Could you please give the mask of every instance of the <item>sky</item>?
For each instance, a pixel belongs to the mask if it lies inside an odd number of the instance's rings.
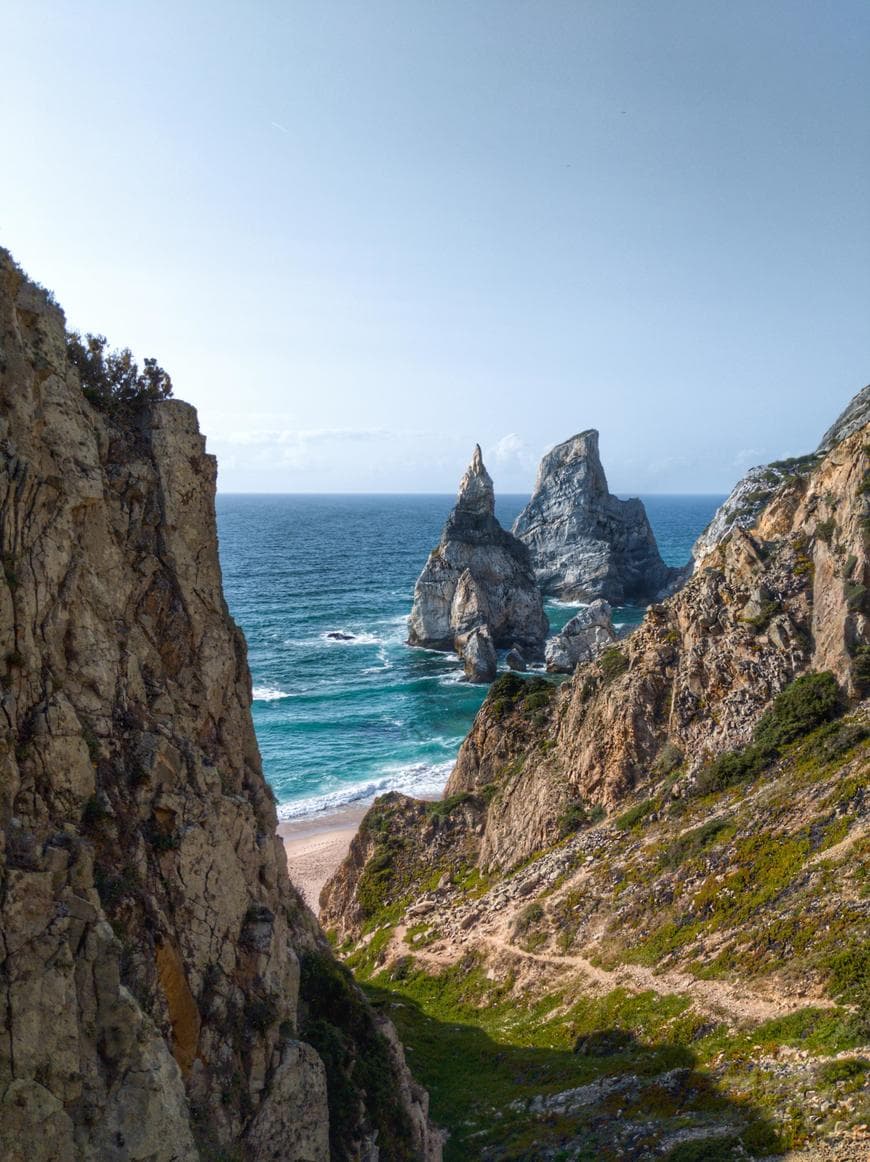
[[[176,395],[197,406],[223,491],[453,491],[477,441],[500,492],[528,492],[542,452],[578,431],[596,426],[610,486],[617,492],[725,492],[749,465],[808,451],[870,373],[870,5],[852,0],[704,0],[428,0],[177,2],[0,0],[4,36],[0,240],[34,278],[55,291],[71,326],[156,358],[173,376]]]

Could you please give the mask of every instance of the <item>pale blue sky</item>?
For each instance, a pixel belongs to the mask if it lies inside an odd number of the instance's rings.
[[[54,289],[73,325],[155,357],[172,373],[177,394],[197,405],[226,491],[451,491],[478,439],[501,491],[524,491],[543,449],[582,428],[597,426],[611,487],[620,491],[726,491],[746,465],[810,449],[844,402],[870,378],[870,4],[803,2],[416,0],[345,2],[76,3],[4,0],[0,239],[35,278]]]

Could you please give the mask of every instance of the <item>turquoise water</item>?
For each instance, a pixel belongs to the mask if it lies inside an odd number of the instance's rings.
[[[253,716],[266,774],[275,791],[283,819],[311,815],[395,789],[424,794],[440,792],[486,689],[463,683],[457,658],[403,645],[415,581],[454,501],[453,496],[220,495],[216,503],[225,592],[231,611],[247,637],[254,690]],[[655,496],[644,498],[664,559],[670,564],[684,564],[694,540],[723,498],[716,496]],[[498,501],[497,516],[508,528],[527,498],[507,495]],[[556,630],[573,614],[570,605],[547,603],[551,627]],[[639,622],[643,611],[625,608],[615,614],[616,623]],[[335,632],[353,636],[348,641],[326,637]]]

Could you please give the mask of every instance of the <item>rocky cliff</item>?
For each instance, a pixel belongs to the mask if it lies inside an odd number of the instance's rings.
[[[734,487],[729,495],[716,512],[707,528],[701,534],[692,549],[693,560],[698,561],[718,545],[734,527],[746,529],[753,526],[761,513],[783,484],[794,478],[805,476],[819,463],[820,459],[848,437],[870,422],[870,385],[857,393],[823,436],[816,450],[807,454],[752,468]]]
[[[48,294],[27,280],[5,252],[0,252],[0,770],[0,911],[2,915],[0,1050],[0,1155],[9,1162],[74,1160],[307,1159],[438,1158],[441,1148],[427,1125],[425,1094],[409,1078],[395,1034],[366,1004],[289,882],[270,789],[264,781],[250,714],[251,689],[244,639],[229,616],[222,593],[214,518],[215,460],[206,453],[192,407],[170,400],[105,414],[88,404],[69,356],[63,314]]]
[[[494,514],[494,490],[478,445],[460,484],[457,502],[443,529],[439,544],[432,552],[415,586],[413,606],[409,621],[409,644],[435,649],[456,651],[465,658],[469,678],[490,681],[495,675],[495,648],[518,646],[527,658],[541,658],[548,624],[525,546],[500,526]]]
[[[441,804],[386,796],[365,817],[348,859],[324,891],[322,917],[354,967],[386,991],[421,1063],[428,1052],[434,1099],[451,1127],[488,1158],[522,1157],[523,1143],[534,1142],[538,1157],[763,1157],[828,1136],[830,1146],[794,1157],[856,1159],[867,1156],[869,1105],[854,1096],[866,1080],[868,1044],[867,943],[870,921],[866,895],[870,777],[870,425],[853,417],[827,446],[781,476],[748,528],[735,524],[712,544],[682,590],[649,610],[641,627],[561,682],[506,674],[493,685],[461,750]],[[462,1103],[440,1081],[441,1058],[432,1047],[434,1018],[499,1037],[499,1054],[518,1048],[510,1081],[474,1057],[486,1100]]]
[[[638,499],[623,501],[610,494],[598,450],[598,431],[587,430],[556,446],[541,460],[531,500],[513,525],[513,534],[528,546],[537,578],[544,592],[572,600],[588,602],[599,597],[613,604],[641,603],[658,598],[679,573],[663,563],[642,502]]]

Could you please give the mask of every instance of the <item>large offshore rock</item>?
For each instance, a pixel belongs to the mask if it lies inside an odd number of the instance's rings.
[[[660,596],[680,573],[668,567],[662,560],[642,502],[638,499],[622,500],[610,494],[598,451],[598,432],[591,428],[556,446],[542,459],[531,499],[514,524],[512,533],[528,547],[536,575],[543,591],[569,600],[590,601],[600,597],[612,604],[647,602]]]
[[[495,516],[493,483],[482,461],[481,449],[478,445],[460,484],[457,502],[444,527],[438,546],[432,551],[415,587],[413,606],[409,621],[409,644],[433,649],[462,651],[473,630],[485,626],[495,647],[519,645],[528,657],[541,657],[548,626],[540,593],[525,546],[501,527]]]
[[[566,623],[561,632],[547,641],[545,651],[547,670],[551,672],[572,673],[579,663],[591,661],[605,648],[618,638],[612,622],[610,605],[599,598],[588,606],[582,609]]]

